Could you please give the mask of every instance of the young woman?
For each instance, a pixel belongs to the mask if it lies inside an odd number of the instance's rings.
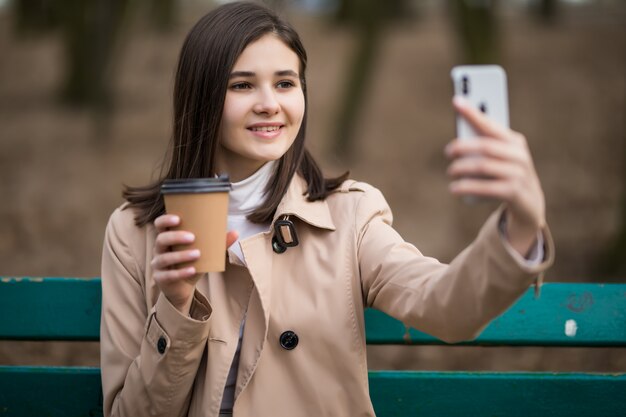
[[[305,147],[306,107],[306,53],[294,29],[264,7],[248,3],[231,3],[213,10],[195,25],[182,46],[174,91],[174,127],[169,168],[162,179],[145,187],[126,189],[127,202],[113,213],[106,230],[102,266],[101,361],[105,416],[273,416],[374,416],[368,391],[363,311],[367,306],[379,309],[418,329],[449,342],[470,339],[521,295],[551,262],[553,252],[545,220],[543,194],[523,135],[497,126],[459,101],[455,109],[484,136],[480,141],[452,141],[445,149],[450,159],[451,191],[456,195],[480,195],[499,199],[504,203],[487,221],[475,241],[448,266],[425,256],[399,236],[391,226],[391,212],[381,193],[370,185],[341,178],[325,179]],[[230,198],[227,267],[224,273],[197,274],[193,267],[179,267],[180,263],[198,258],[198,251],[170,249],[194,241],[192,233],[169,230],[182,220],[165,212],[159,189],[163,179],[210,177],[227,172],[234,183]],[[299,238],[291,245],[274,225],[283,220]],[[471,153],[483,158],[463,158]]]

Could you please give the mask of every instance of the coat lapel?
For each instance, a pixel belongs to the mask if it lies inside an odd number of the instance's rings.
[[[236,398],[247,385],[255,370],[267,337],[269,322],[271,295],[271,273],[266,272],[272,270],[273,259],[271,245],[271,236],[268,232],[245,240],[241,242],[242,248],[251,278],[254,284],[254,289],[250,298],[244,331],[244,343],[242,343],[235,396]]]

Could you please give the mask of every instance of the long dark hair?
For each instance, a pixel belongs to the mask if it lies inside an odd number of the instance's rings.
[[[270,222],[296,171],[307,181],[307,198],[311,201],[322,200],[348,177],[348,172],[336,178],[325,179],[316,162],[305,147],[307,88],[305,78],[307,55],[298,35],[290,25],[264,6],[247,2],[235,2],[218,7],[200,19],[187,36],[180,53],[174,88],[174,114],[173,135],[170,142],[169,168],[161,178],[152,184],[136,187],[125,186],[123,196],[137,212],[135,219],[137,226],[143,226],[165,212],[160,187],[164,179],[178,179],[211,177],[215,175],[215,158],[218,147],[219,131],[229,76],[235,62],[246,46],[268,33],[276,35],[299,56],[301,81],[305,102],[305,112],[300,129],[292,146],[279,160],[275,172],[267,185],[265,202],[247,218],[251,221],[258,223]]]

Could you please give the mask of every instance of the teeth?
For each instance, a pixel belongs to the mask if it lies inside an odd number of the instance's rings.
[[[261,131],[268,132],[275,131],[279,129],[279,126],[264,126],[262,127],[252,127],[251,130],[254,131]]]

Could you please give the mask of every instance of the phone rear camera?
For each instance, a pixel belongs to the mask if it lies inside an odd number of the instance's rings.
[[[464,95],[468,95],[469,93],[469,77],[467,76],[463,76],[462,79],[462,94]]]
[[[483,102],[479,104],[479,110],[483,113],[487,113],[487,107],[486,103]]]

